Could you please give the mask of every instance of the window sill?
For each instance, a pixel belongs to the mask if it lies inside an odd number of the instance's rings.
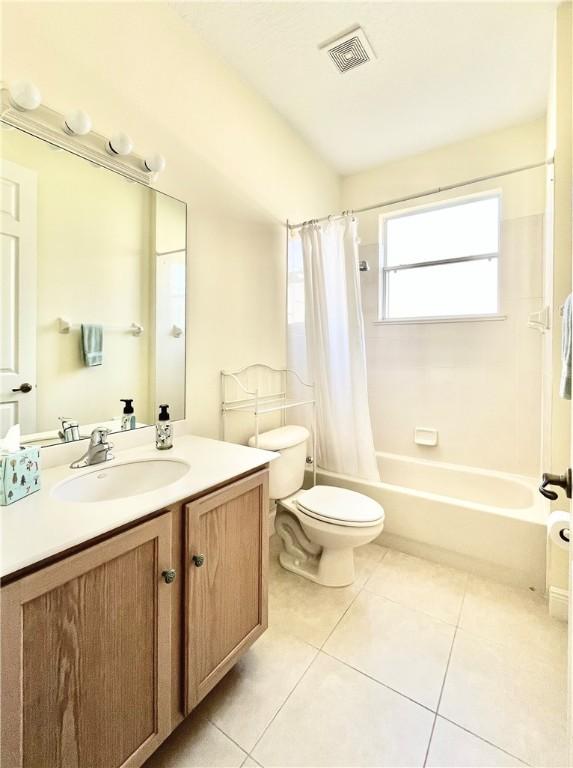
[[[414,324],[458,323],[502,321],[507,319],[507,315],[501,314],[490,314],[488,315],[443,316],[433,317],[399,318],[395,319],[382,319],[373,321],[372,325],[391,325]]]

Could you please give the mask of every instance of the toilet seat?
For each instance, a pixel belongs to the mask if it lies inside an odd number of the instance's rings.
[[[296,499],[296,506],[300,512],[321,521],[335,525],[353,527],[364,527],[376,525],[384,520],[384,510],[375,500],[363,494],[339,487],[318,485],[299,494]]]

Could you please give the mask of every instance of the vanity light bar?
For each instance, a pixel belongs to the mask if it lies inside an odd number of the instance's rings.
[[[32,82],[18,81],[6,87],[2,83],[1,92],[1,107],[0,122],[5,126],[19,129],[49,143],[55,147],[69,151],[96,165],[105,167],[122,175],[127,178],[150,186],[156,175],[165,168],[165,158],[159,153],[150,153],[143,157],[132,153],[133,144],[127,134],[119,132],[108,138],[91,130],[92,119],[84,110],[74,110],[65,115],[59,113],[41,103],[41,94]]]

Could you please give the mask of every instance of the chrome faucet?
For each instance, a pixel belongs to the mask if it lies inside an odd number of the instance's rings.
[[[113,446],[108,440],[108,436],[112,430],[102,427],[96,427],[91,434],[89,445],[87,451],[81,458],[70,465],[71,468],[80,468],[101,463],[112,460],[115,457],[110,453]]]
[[[62,441],[67,442],[75,441],[80,439],[79,424],[76,420],[65,417],[59,417],[62,426],[58,434]]]

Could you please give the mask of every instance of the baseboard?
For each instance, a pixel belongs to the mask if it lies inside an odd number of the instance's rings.
[[[568,590],[563,589],[556,587],[549,587],[549,612],[552,617],[564,621],[568,621],[568,614],[569,594]]]

